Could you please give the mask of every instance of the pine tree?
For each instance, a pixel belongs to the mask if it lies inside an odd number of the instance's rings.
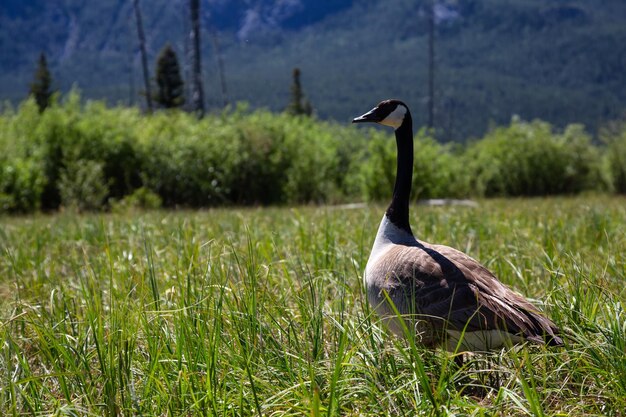
[[[51,75],[48,69],[46,55],[41,51],[38,62],[38,67],[34,77],[34,81],[30,85],[30,95],[34,97],[39,108],[39,112],[43,112],[49,105],[50,99],[52,94],[51,87],[52,80]]]
[[[291,92],[292,98],[291,103],[287,106],[286,110],[289,114],[296,115],[304,115],[309,116],[313,113],[312,107],[309,101],[304,98],[304,94],[302,88],[300,78],[301,72],[299,68],[293,68],[293,83],[291,87]]]
[[[158,89],[154,98],[156,103],[165,108],[171,108],[180,107],[184,102],[184,98],[183,81],[181,76],[179,64],[177,56],[170,44],[166,44],[158,56],[156,68],[156,80]]]

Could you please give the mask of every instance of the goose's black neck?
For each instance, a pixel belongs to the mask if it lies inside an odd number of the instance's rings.
[[[402,125],[395,130],[397,149],[397,169],[394,189],[391,203],[387,209],[386,215],[391,222],[396,226],[412,234],[409,222],[409,205],[412,182],[412,178],[414,151],[411,114],[407,112],[404,118]]]

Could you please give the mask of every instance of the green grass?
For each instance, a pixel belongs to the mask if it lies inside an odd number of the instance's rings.
[[[553,199],[487,200],[478,209],[455,207],[412,209],[414,232],[425,240],[453,245],[479,259],[507,283],[539,304],[569,334],[563,349],[523,346],[469,358],[461,369],[454,367],[451,355],[441,351],[429,351],[386,334],[370,314],[360,280],[383,207],[352,209],[314,207],[137,213],[77,216],[66,214],[0,218],[0,415],[184,415],[262,415],[266,416],[399,415],[623,415],[626,408],[626,206],[624,198],[582,197]]]

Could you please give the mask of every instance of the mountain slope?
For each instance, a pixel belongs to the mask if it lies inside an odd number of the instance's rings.
[[[507,123],[514,113],[528,119],[539,117],[560,125],[579,121],[594,130],[605,121],[623,117],[626,107],[626,5],[622,0],[561,0],[547,3],[539,0],[440,0],[437,10],[436,75],[436,123],[443,139],[461,139],[482,134],[490,124]],[[222,101],[209,27],[217,27],[224,57],[230,98],[280,110],[288,103],[291,69],[301,67],[303,87],[320,117],[345,121],[382,98],[401,97],[411,104],[418,124],[425,123],[427,47],[424,1],[336,0],[321,2],[314,0],[203,1],[205,30],[203,44],[207,100],[210,107],[219,107]],[[77,0],[5,0],[0,6],[0,99],[20,100],[25,95],[39,50],[49,54],[53,76],[63,90],[77,83],[87,97],[103,97],[113,101],[139,101],[140,74],[134,23],[130,2],[118,0],[86,4]],[[186,31],[185,0],[154,0],[141,2],[152,66],[157,52],[168,41],[172,42],[182,59]]]

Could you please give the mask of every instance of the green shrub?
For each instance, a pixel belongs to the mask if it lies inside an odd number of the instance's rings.
[[[286,147],[288,129],[291,125],[285,117],[275,116],[263,111],[255,113],[235,122],[233,126],[235,130],[234,138],[237,148],[236,152],[231,156],[235,168],[230,177],[229,199],[238,204],[268,204],[284,202],[283,187],[287,180],[286,172],[294,157]],[[280,123],[281,120],[288,123]]]
[[[455,197],[455,198],[468,196],[467,176],[464,171],[463,162],[459,155],[453,153],[451,144],[442,145],[423,131],[415,137],[415,153],[413,183],[414,195],[421,199]]]
[[[471,187],[477,194],[487,196],[535,196],[553,194],[570,194],[592,189],[601,190],[605,187],[601,180],[601,160],[599,151],[592,145],[590,136],[586,134],[581,126],[575,125],[568,126],[562,134],[554,133],[550,124],[539,121],[528,123],[514,120],[509,127],[496,128],[483,139],[472,144],[464,155],[469,174]]]
[[[290,204],[389,199],[395,178],[396,162],[395,140],[388,130],[366,129],[261,110],[251,111],[244,105],[198,120],[195,116],[179,111],[158,112],[148,116],[134,108],[108,107],[102,102],[81,103],[79,94],[73,91],[63,101],[56,100],[41,115],[34,100],[26,100],[16,109],[5,105],[0,116],[0,212],[17,212],[56,209],[62,205],[84,210],[105,209],[109,201],[119,205],[147,207],[200,207],[230,204]],[[496,128],[484,138],[465,147],[440,144],[423,131],[415,136],[413,198],[566,194],[590,190],[626,192],[626,129],[621,127],[605,137],[604,146],[596,146],[581,126],[572,125],[560,133],[544,122],[527,123],[515,120],[507,127]]]
[[[111,209],[115,212],[122,212],[135,209],[144,209],[142,210],[158,209],[162,207],[162,200],[160,196],[152,191],[145,187],[137,188],[132,194],[126,196],[119,201],[111,201]]]
[[[341,199],[343,178],[347,173],[347,165],[341,165],[340,154],[339,150],[348,146],[349,138],[336,135],[337,131],[334,127],[305,116],[295,117],[285,115],[281,117],[288,122],[285,138],[284,149],[289,156],[284,173],[284,181],[282,188],[283,200],[290,203],[305,202],[321,202]]]
[[[58,187],[62,206],[73,210],[84,211],[96,211],[102,209],[106,198],[109,193],[108,183],[104,175],[103,164],[97,161],[81,159],[73,159],[64,161],[64,166],[59,175]]]
[[[109,191],[109,196],[118,198],[122,197],[141,185],[139,174],[140,161],[135,149],[134,129],[140,128],[143,118],[137,109],[116,108],[107,108],[102,102],[89,102],[82,108],[78,93],[72,91],[63,105],[51,107],[44,113],[32,134],[36,145],[43,148],[47,185],[42,198],[42,207],[54,209],[61,203],[61,196],[58,184],[66,160],[83,159],[100,163]]]
[[[192,116],[177,112],[171,112],[167,114],[156,114],[144,122],[141,130],[136,132],[137,138],[137,150],[141,163],[139,168],[143,185],[159,194],[166,206],[184,205],[189,206],[202,206],[224,204],[229,186],[226,176],[235,168],[230,165],[232,160],[232,143],[226,140],[220,140],[225,130],[218,124],[210,124],[207,119],[199,122]]]
[[[139,144],[136,148],[142,162],[142,182],[161,196],[166,206],[180,205],[201,206],[224,204],[272,204],[322,201],[341,188],[337,154],[342,142],[333,135],[335,128],[324,123],[284,114],[276,115],[262,109],[252,113],[240,108],[217,116],[208,116],[200,121],[185,113],[173,112],[158,114],[150,118],[150,122],[137,134]]]
[[[462,160],[457,155],[453,154],[451,146],[439,144],[436,140],[428,136],[425,131],[421,131],[415,136],[414,143],[415,147],[413,177],[413,198],[419,199],[453,197],[462,197],[468,194],[467,176],[463,172]],[[385,200],[390,198],[396,173],[396,147],[395,140],[387,134],[370,133],[370,141],[366,155],[362,156],[361,173],[365,195],[367,199],[378,200]]]
[[[604,132],[602,139],[606,146],[604,156],[609,173],[612,189],[621,194],[626,194],[626,123],[615,127],[609,132]]]
[[[47,182],[44,170],[43,154],[41,149],[28,140],[34,126],[36,126],[40,118],[39,110],[33,98],[25,101],[16,112],[8,105],[0,119],[0,211],[9,212],[28,212],[38,210],[41,206],[41,197]]]
[[[45,184],[45,180],[41,163],[37,158],[13,158],[9,160],[0,160],[0,211],[13,212],[30,212],[40,209],[40,200]]]
[[[395,141],[388,135],[384,134],[380,131],[370,130],[368,133],[368,143],[359,156],[360,162],[357,166],[356,174],[360,178],[356,181],[360,184],[363,196],[368,200],[385,200],[390,198],[390,190],[393,190],[396,167]]]

